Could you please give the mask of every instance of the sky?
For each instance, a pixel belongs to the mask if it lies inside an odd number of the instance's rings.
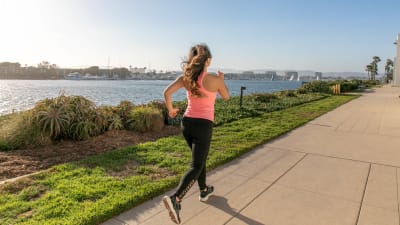
[[[394,42],[400,30],[400,0],[394,0],[262,0],[127,0],[0,0],[0,62],[18,62],[22,65],[35,66],[44,60],[63,68],[83,68],[92,66],[109,67],[145,67],[158,70],[180,70],[180,64],[192,45],[199,43],[207,43],[213,55],[211,68],[241,70],[310,70],[324,72],[363,72],[374,56],[379,56],[382,61],[379,65],[379,72],[383,73],[385,59],[394,59],[396,52]]]

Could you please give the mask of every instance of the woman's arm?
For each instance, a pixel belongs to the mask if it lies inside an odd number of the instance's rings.
[[[172,94],[179,90],[180,88],[184,87],[183,78],[182,76],[179,76],[176,80],[171,83],[164,91],[164,95],[166,106],[168,110],[169,113],[168,113],[171,118],[174,118],[177,114],[179,110],[178,108],[173,108],[172,101]]]
[[[222,99],[227,100],[229,99],[230,95],[229,96],[229,91],[225,83],[224,78],[224,73],[223,73],[220,71],[219,70],[217,76],[219,79],[218,92]]]

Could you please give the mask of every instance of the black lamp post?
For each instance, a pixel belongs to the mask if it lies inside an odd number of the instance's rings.
[[[242,102],[243,94],[243,90],[246,90],[246,87],[242,86],[241,85],[241,89],[239,90],[241,90],[240,99],[240,108],[242,108]]]

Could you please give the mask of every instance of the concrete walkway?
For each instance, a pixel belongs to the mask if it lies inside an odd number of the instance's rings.
[[[181,214],[182,224],[193,225],[312,225],[399,225],[400,141],[400,87],[385,86],[365,94],[361,97],[334,110],[281,137],[276,139],[209,173],[207,182],[215,186],[215,194],[206,204],[198,201],[198,189],[196,184],[183,200]],[[165,225],[172,224],[159,196],[102,224],[104,225]]]

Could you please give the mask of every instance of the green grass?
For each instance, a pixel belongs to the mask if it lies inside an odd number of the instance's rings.
[[[181,136],[173,136],[117,150],[85,159],[75,163],[69,163],[56,166],[47,171],[19,181],[15,183],[0,186],[0,224],[75,224],[97,224],[165,192],[178,184],[180,177],[189,166],[190,154],[185,142]],[[266,113],[262,113],[258,116],[241,119],[215,127],[207,167],[212,169],[233,159],[261,144],[287,132],[357,97],[358,96],[333,96],[282,110]]]

